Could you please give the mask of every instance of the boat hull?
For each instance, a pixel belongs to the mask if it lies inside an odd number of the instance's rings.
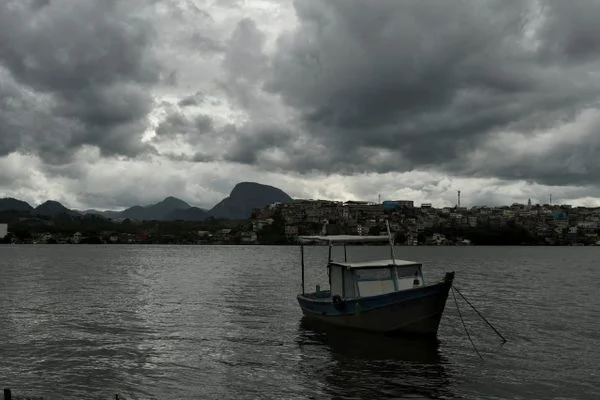
[[[425,336],[436,336],[447,299],[453,281],[454,273],[448,273],[443,281],[430,285],[382,295],[356,299],[346,299],[337,304],[332,303],[331,298],[325,299],[314,298],[309,295],[298,295],[298,301],[306,319],[316,322],[331,324],[343,327],[395,335],[399,334]]]

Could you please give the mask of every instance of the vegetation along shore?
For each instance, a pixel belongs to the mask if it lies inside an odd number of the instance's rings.
[[[209,211],[194,207],[172,196],[150,206],[135,206],[121,212],[89,210],[85,212],[70,210],[56,202],[47,202],[35,208],[15,199],[0,199],[0,242],[22,244],[245,244],[280,245],[296,243],[297,235],[332,234],[382,234],[386,232],[385,222],[389,221],[397,245],[600,245],[600,208],[572,207],[568,205],[530,204],[530,203],[496,207],[456,207],[435,208],[428,204],[417,206],[410,200],[385,201],[380,203],[356,201],[343,202],[293,199],[279,189],[254,183],[241,183],[236,186],[230,195]]]

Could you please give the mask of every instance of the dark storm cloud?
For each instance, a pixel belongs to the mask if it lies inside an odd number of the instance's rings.
[[[293,154],[280,165],[298,170],[318,169],[328,172],[392,171],[419,168],[436,168],[459,174],[472,174],[467,155],[484,146],[496,132],[514,129],[526,135],[535,128],[549,128],[574,118],[582,108],[596,104],[600,97],[598,27],[600,3],[589,1],[566,2],[554,1],[543,2],[519,1],[408,1],[385,0],[369,3],[351,0],[303,0],[294,2],[300,25],[296,30],[279,37],[277,52],[273,58],[266,89],[282,98],[285,104],[300,113],[299,125],[307,135],[305,152]],[[564,172],[564,163],[558,161],[544,173],[531,168],[527,178],[543,182]],[[267,144],[263,140],[247,144],[241,159],[253,164]],[[498,169],[487,169],[485,174],[517,178],[510,164],[496,163]],[[578,171],[563,178],[581,180],[598,170],[594,164],[587,164]],[[237,72],[255,77],[261,69],[253,67]],[[586,143],[569,147],[573,151],[585,151]],[[550,149],[560,159],[561,151]],[[289,146],[286,151],[293,153],[296,149]]]
[[[510,134],[502,136],[498,136],[479,151],[487,157],[472,157],[468,166],[462,166],[463,170],[472,176],[494,176],[506,179],[512,179],[517,178],[552,185],[570,185],[574,184],[591,185],[598,182],[598,172],[600,168],[600,114],[591,110],[587,110],[580,115],[576,122],[551,132],[556,141],[554,145],[550,145],[552,140],[547,133],[534,137],[528,138],[524,135]],[[515,143],[523,143],[516,147]]]
[[[16,151],[35,153],[47,162],[61,163],[69,159],[74,150],[86,145],[97,146],[103,155],[120,155],[133,156],[147,149],[139,141],[146,127],[146,117],[154,104],[149,89],[159,79],[160,73],[150,51],[152,35],[147,24],[133,16],[120,0],[102,1],[20,1],[0,2],[0,88],[8,85],[13,88],[8,99],[0,103],[1,153]],[[18,144],[14,139],[6,141],[5,137],[20,137]],[[18,110],[13,105],[18,103],[23,106]]]
[[[226,43],[226,48],[222,66],[226,72],[226,78],[216,80],[220,87],[237,106],[247,110],[255,108],[256,98],[256,84],[262,80],[265,74],[268,60],[263,51],[265,40],[265,36],[257,27],[255,22],[249,18],[244,18],[239,21],[230,38]]]
[[[224,62],[224,67],[230,72],[230,76],[236,79],[242,79],[255,80],[261,77],[265,68],[267,59],[262,50],[265,42],[265,35],[257,28],[256,24],[252,19],[244,18],[237,25],[229,41]]]
[[[181,107],[196,106],[202,103],[204,96],[199,92],[192,95],[187,96],[181,99],[177,104]]]
[[[244,126],[245,131],[237,131],[236,126],[229,126],[224,129],[224,133],[236,137],[225,156],[225,160],[248,164],[252,164],[257,163],[259,154],[255,149],[261,149],[262,152],[270,152],[279,149],[287,149],[289,152],[293,134],[287,127],[270,124],[253,126],[248,124]],[[285,156],[291,156],[290,153]]]
[[[179,112],[173,112],[166,117],[165,120],[160,123],[156,130],[156,134],[159,139],[167,137],[182,136],[190,143],[197,142],[198,138],[203,135],[212,133],[213,129],[213,124],[212,120],[209,116],[201,114],[192,117],[188,117]]]

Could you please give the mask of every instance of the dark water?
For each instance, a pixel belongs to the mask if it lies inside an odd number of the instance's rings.
[[[600,293],[599,248],[555,248],[407,247],[397,249],[397,257],[425,262],[426,279],[440,279],[448,269],[457,271],[456,284],[509,341],[505,344],[461,301],[461,311],[483,360],[479,359],[467,339],[450,295],[437,342],[425,343],[338,332],[323,332],[304,325],[294,296],[300,287],[297,247],[58,246],[0,246],[0,387],[9,387],[19,395],[43,396],[47,399],[110,399],[117,393],[127,399],[308,399],[451,398],[482,399],[600,399]],[[324,271],[325,247],[312,248],[308,257],[308,288],[327,281]],[[349,253],[362,259],[386,249],[374,247],[353,248]]]

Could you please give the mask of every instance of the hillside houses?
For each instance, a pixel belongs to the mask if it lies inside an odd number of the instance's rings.
[[[272,205],[263,210],[255,210],[257,218],[279,215],[284,224],[284,233],[288,238],[302,234],[340,233],[365,235],[386,232],[386,219],[390,224],[390,229],[406,244],[464,244],[472,241],[457,235],[468,234],[474,237],[473,242],[477,243],[476,235],[485,235],[486,231],[514,229],[539,244],[595,244],[599,241],[600,227],[600,208],[588,208],[559,205],[549,205],[513,204],[509,206],[493,207],[484,206],[468,208],[446,207],[437,210],[428,204],[423,207],[414,207],[411,202],[386,202],[382,203],[358,202],[340,202],[317,200],[298,200],[286,204]]]

